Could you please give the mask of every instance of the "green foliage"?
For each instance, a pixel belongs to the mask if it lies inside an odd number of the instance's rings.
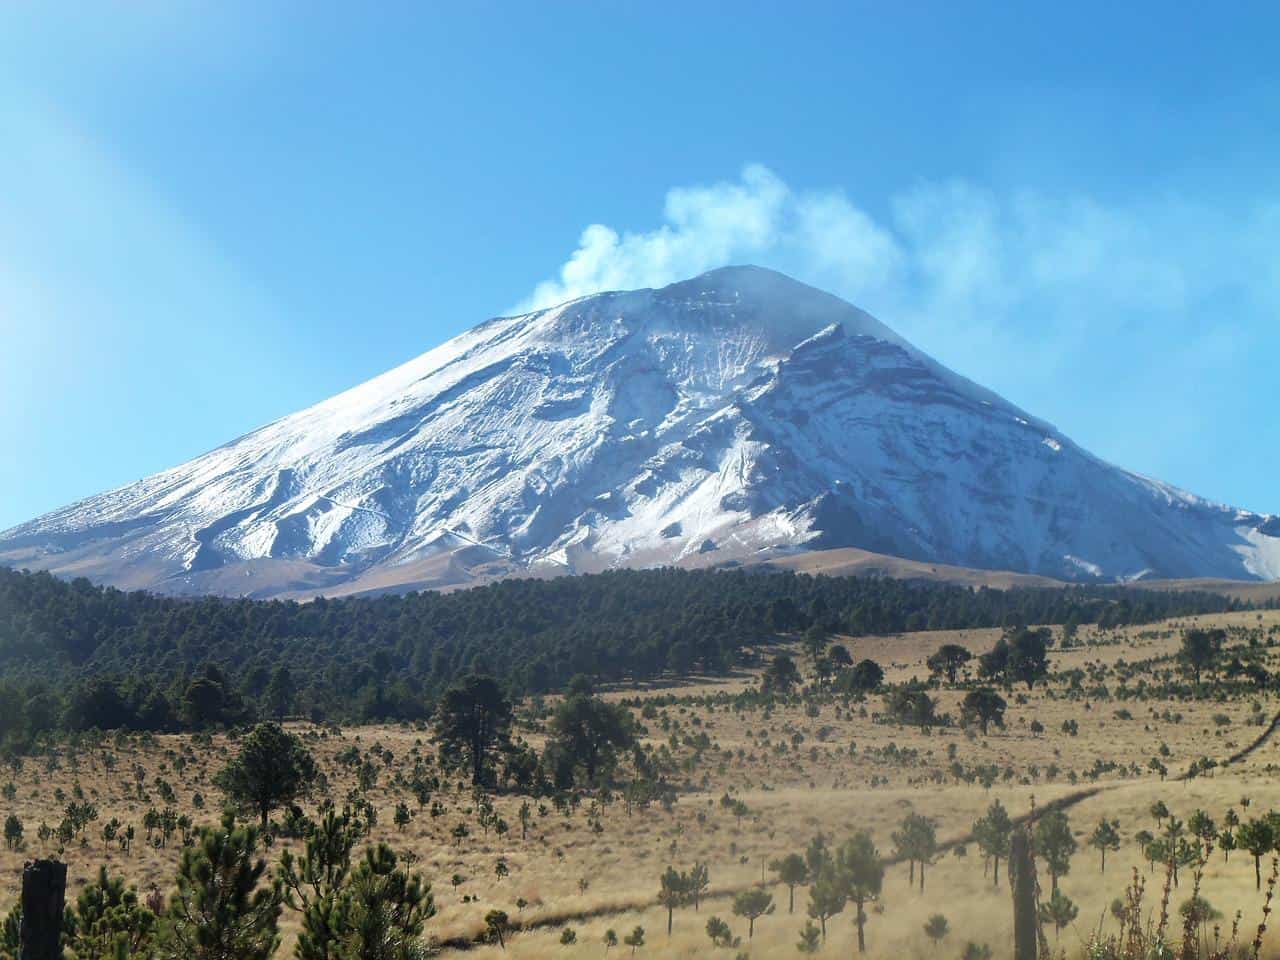
[[[714,947],[728,947],[733,945],[734,940],[731,929],[727,923],[718,917],[713,916],[708,919],[705,930]]]
[[[983,687],[971,691],[964,697],[961,708],[962,716],[966,723],[975,721],[980,725],[983,736],[987,736],[989,725],[994,722],[999,729],[1004,727],[1004,715],[1007,705],[1005,700],[991,687]]]
[[[400,866],[396,855],[388,845],[380,844],[365,849],[365,854],[336,899],[336,907],[330,918],[330,942],[336,946],[336,955],[344,960],[416,960],[427,955],[421,940],[425,922],[436,913],[430,887],[416,874],[411,874]]]
[[[1178,912],[1186,924],[1192,927],[1200,927],[1222,918],[1222,913],[1218,910],[1206,899],[1199,895],[1194,895],[1182,903],[1178,908]]]
[[[1187,828],[1192,835],[1204,842],[1210,842],[1216,839],[1218,831],[1212,818],[1204,810],[1196,809],[1188,819]]]
[[[22,912],[20,899],[11,908],[0,925],[0,960],[17,960],[21,946],[20,933]]]
[[[505,937],[510,925],[508,916],[504,911],[493,909],[486,913],[484,920],[487,937],[492,942],[497,942],[501,949],[505,949]],[[616,943],[616,935],[613,942]]]
[[[632,955],[634,955],[637,949],[645,944],[645,931],[642,926],[638,925],[624,938],[624,944],[632,948]]]
[[[982,817],[974,823],[972,830],[975,841],[986,857],[991,858],[995,862],[994,884],[999,885],[999,861],[1008,856],[1010,840],[1013,827],[1012,820],[1003,805],[996,799]]]
[[[17,850],[21,848],[23,842],[24,828],[20,819],[14,814],[9,814],[4,821],[3,835],[6,848],[10,850]]]
[[[697,911],[701,899],[705,894],[710,885],[709,868],[705,862],[696,862],[686,876],[686,887],[688,898],[693,904],[695,911]]]
[[[674,909],[686,903],[689,895],[689,876],[676,870],[669,865],[660,878],[660,887],[657,897],[657,902],[668,910],[668,936],[671,935]]]
[[[865,952],[865,929],[866,919],[865,904],[878,898],[882,887],[885,867],[869,833],[865,831],[859,831],[836,851],[835,866],[836,873],[844,887],[848,900],[856,906],[855,922],[857,930],[859,952]]]
[[[815,625],[852,636],[926,629],[993,627],[1010,622],[1119,624],[1241,608],[1240,603],[1217,595],[1098,587],[1003,591],[869,578],[674,570],[626,571],[545,581],[511,580],[471,590],[294,603],[210,598],[176,599],[95,587],[85,580],[63,581],[46,574],[0,569],[0,715],[6,718],[3,743],[22,746],[55,728],[165,730],[242,722],[256,709],[267,717],[294,711],[341,720],[423,719],[434,699],[481,664],[501,665],[511,693],[538,693],[564,686],[574,673],[586,672],[602,680],[649,679],[675,667],[724,674],[744,648]],[[851,693],[876,689],[865,672],[857,683],[843,670]],[[216,650],[220,666],[205,663]]]
[[[772,659],[761,679],[761,688],[763,693],[790,694],[801,682],[801,676],[793,660],[785,654],[779,654]]]
[[[260,816],[261,825],[265,827],[271,811],[294,801],[308,791],[317,774],[314,758],[298,737],[285,731],[279,724],[269,722],[259,724],[241,741],[239,753],[217,776],[216,783],[233,802],[254,809]]]
[[[337,902],[345,887],[349,876],[352,851],[363,834],[364,825],[345,810],[340,816],[330,804],[323,809],[320,821],[312,825],[307,834],[303,854],[296,858],[289,849],[283,850],[277,871],[278,885],[287,906],[302,913],[300,930],[295,951],[298,960],[328,960],[335,947]]]
[[[259,830],[250,825],[238,826],[232,814],[226,813],[219,827],[204,829],[194,845],[183,850],[177,877],[178,889],[171,900],[161,935],[160,956],[174,960],[267,960],[279,945],[278,920],[281,908],[280,896],[274,886],[261,884],[267,863],[257,856]]]
[[[469,769],[473,786],[482,785],[490,780],[493,751],[508,744],[512,719],[512,704],[493,677],[470,675],[457,682],[446,691],[438,706],[436,717],[436,735],[441,745],[441,757],[455,757]]]
[[[1273,817],[1265,816],[1240,823],[1236,831],[1236,843],[1239,848],[1247,851],[1254,859],[1256,888],[1261,890],[1261,858],[1269,853],[1277,844],[1276,822]]]
[[[157,916],[140,902],[135,887],[126,887],[123,877],[111,878],[103,865],[96,879],[81,891],[74,906],[67,908],[64,929],[64,944],[77,960],[111,960],[121,953],[130,957],[146,956],[157,931]]]
[[[735,894],[732,909],[735,916],[747,917],[749,924],[748,940],[753,938],[755,920],[761,916],[770,915],[774,912],[775,907],[772,894],[761,888],[752,888]]]
[[[1048,672],[1047,653],[1048,645],[1051,640],[1051,631],[1044,627],[1034,629],[1022,627],[1006,631],[990,652],[979,657],[979,673],[983,676],[999,682],[1007,687],[1019,682],[1025,683],[1030,690],[1035,683],[1044,679]]]
[[[936,945],[948,935],[950,931],[949,921],[943,914],[932,914],[924,925],[923,930],[926,936]]]
[[[1041,904],[1039,916],[1042,923],[1051,924],[1055,930],[1055,940],[1060,934],[1061,929],[1074,921],[1080,912],[1074,902],[1061,891],[1055,889],[1048,900]]]
[[[549,749],[551,758],[559,758],[562,764],[570,770],[581,770],[586,784],[595,786],[599,777],[611,770],[619,752],[633,747],[636,740],[635,724],[630,711],[621,706],[608,703],[592,695],[586,690],[580,690],[565,698],[557,708],[551,720]]]
[[[770,868],[777,874],[779,881],[788,887],[789,895],[789,913],[794,913],[794,895],[796,886],[806,883],[809,878],[809,868],[804,857],[797,853],[792,853],[770,864]]]
[[[937,851],[936,826],[932,820],[920,814],[912,813],[905,816],[898,830],[891,835],[896,855],[908,861],[912,880],[919,864],[920,888],[923,893],[925,882],[925,872],[927,865],[933,861]]]
[[[820,921],[823,943],[826,939],[826,928],[827,920],[842,912],[848,901],[848,891],[845,883],[832,862],[824,861],[818,867],[813,877],[809,892],[810,899],[807,908],[807,914],[811,919]]]
[[[407,804],[400,800],[396,806],[393,819],[398,829],[402,831],[411,822],[411,815]]]
[[[930,727],[937,721],[936,712],[937,702],[923,689],[908,687],[897,687],[884,696],[886,712],[899,723],[914,725],[926,728]]]
[[[1184,633],[1179,654],[1179,659],[1183,666],[1192,676],[1195,683],[1200,684],[1202,671],[1215,667],[1226,639],[1225,630],[1193,628]]]
[[[829,633],[821,623],[812,623],[804,632],[802,636],[802,642],[806,653],[811,663],[816,664],[824,655],[830,639]]]
[[[862,659],[851,668],[842,673],[836,682],[836,689],[851,694],[874,694],[884,682],[884,671],[874,659]]]
[[[1036,821],[1034,837],[1034,850],[1045,860],[1051,879],[1052,889],[1056,891],[1059,878],[1068,874],[1070,869],[1070,861],[1077,849],[1077,843],[1072,833],[1067,814],[1059,809],[1054,809],[1040,816]]]
[[[1103,817],[1095,828],[1089,839],[1089,844],[1101,853],[1101,872],[1105,873],[1106,856],[1108,851],[1115,851],[1120,848],[1119,821],[1107,819]]]
[[[807,920],[800,932],[796,950],[803,954],[812,954],[817,952],[821,945],[821,931],[811,920]]]
[[[958,644],[950,643],[943,645],[932,655],[927,659],[926,664],[933,675],[940,677],[945,676],[948,682],[955,683],[959,673],[972,658],[971,652],[966,648]]]

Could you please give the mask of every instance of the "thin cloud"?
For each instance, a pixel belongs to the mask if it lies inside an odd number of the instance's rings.
[[[625,231],[602,224],[589,225],[555,277],[539,284],[520,306],[529,311],[600,291],[661,286],[728,263],[753,262],[776,268],[830,290],[875,313],[926,348],[947,354],[978,338],[1001,336],[1013,346],[1050,342],[1070,343],[1108,328],[1199,331],[1206,304],[1229,301],[1245,312],[1273,309],[1280,301],[1280,267],[1273,253],[1280,240],[1280,206],[1260,200],[1251,211],[1223,211],[1171,196],[1137,198],[1124,206],[1109,206],[1086,196],[1050,196],[1027,190],[1005,196],[962,180],[921,184],[890,198],[890,222],[878,222],[839,190],[796,190],[766,167],[753,163],[736,180],[671,189],[666,196],[661,223],[651,230]]]
[[[601,224],[591,225],[554,277],[538,285],[521,307],[530,310],[599,291],[661,286],[728,263],[759,263],[831,291],[866,309],[946,364],[1068,430],[1103,455],[1175,481],[1200,473],[1195,442],[1180,434],[1237,415],[1242,391],[1228,388],[1280,349],[1280,201],[1262,194],[1226,205],[1160,191],[1108,203],[1080,193],[1063,195],[1030,190],[1001,193],[964,180],[921,183],[890,198],[888,220],[878,221],[840,190],[797,189],[763,165],[754,164],[736,180],[669,190],[657,227],[632,232]],[[1135,433],[1133,417],[1163,426]]]

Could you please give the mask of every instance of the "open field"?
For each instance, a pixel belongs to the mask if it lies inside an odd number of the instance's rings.
[[[1091,930],[1116,928],[1107,910],[1137,869],[1147,886],[1146,908],[1158,912],[1164,873],[1150,870],[1133,836],[1141,829],[1157,832],[1150,805],[1161,799],[1184,822],[1199,807],[1221,824],[1229,808],[1246,820],[1280,804],[1280,737],[1266,740],[1245,758],[1192,779],[1174,779],[1203,757],[1223,761],[1250,745],[1280,709],[1274,690],[1223,685],[1218,695],[1201,698],[1158,685],[1176,674],[1175,656],[1184,628],[1195,624],[1229,629],[1227,657],[1244,650],[1274,672],[1280,665],[1280,611],[1200,617],[1103,633],[1083,626],[1072,649],[1050,651],[1050,683],[1010,691],[1004,729],[921,728],[884,722],[881,697],[805,696],[745,705],[733,697],[759,683],[755,670],[721,680],[604,691],[605,698],[629,704],[677,792],[669,810],[659,803],[631,809],[619,796],[606,803],[587,794],[575,809],[536,799],[527,837],[522,838],[519,796],[497,795],[493,806],[510,827],[504,834],[478,826],[472,793],[453,778],[432,796],[439,809],[419,806],[407,782],[415,762],[436,752],[428,730],[405,726],[326,728],[292,724],[314,751],[336,802],[360,792],[378,809],[372,837],[409,853],[433,889],[438,910],[427,930],[447,951],[481,956],[602,956],[605,930],[646,929],[637,956],[791,956],[809,899],[804,885],[795,891],[796,914],[767,864],[804,848],[818,832],[839,843],[857,829],[869,829],[884,856],[893,854],[891,834],[908,811],[935,819],[939,842],[961,840],[995,799],[1017,817],[1056,799],[1072,799],[1068,814],[1079,847],[1059,885],[1080,909],[1076,921],[1061,932],[1061,947],[1074,956]],[[97,807],[98,819],[64,849],[73,884],[83,884],[103,863],[142,888],[169,889],[182,842],[176,833],[163,848],[146,842],[145,814],[167,807],[207,824],[223,802],[211,779],[236,747],[224,736],[123,736],[24,760],[21,769],[0,776],[13,782],[12,797],[0,801],[0,818],[15,813],[25,826],[25,849],[0,853],[0,909],[8,909],[25,859],[58,846],[36,835],[41,822],[56,827],[66,803],[82,794]],[[907,865],[891,864],[867,924],[869,956],[958,956],[967,941],[990,944],[999,958],[1008,954],[1012,913],[1003,867],[997,887],[978,848],[971,842],[942,853],[928,869],[925,893],[909,887]],[[854,658],[880,662],[889,683],[928,678],[925,658],[948,641],[984,653],[1000,635],[993,629],[844,639]],[[1200,891],[1221,913],[1224,939],[1237,909],[1243,913],[1241,940],[1251,941],[1264,904],[1248,853],[1212,854]],[[665,910],[656,903],[659,876],[669,864],[685,870],[697,861],[710,867],[710,892],[698,909],[679,907],[668,939]],[[762,874],[778,908],[757,921],[749,944],[746,920],[731,915],[729,895],[761,881]],[[1086,839],[1102,817],[1120,821],[1121,849],[1108,855],[1105,875]],[[528,929],[513,933],[505,947],[473,943],[494,906]],[[822,956],[849,956],[855,949],[852,908],[832,919]],[[522,704],[516,732],[536,747],[544,742],[547,704]],[[703,928],[711,914],[725,919],[743,942],[736,950],[713,947]],[[103,841],[100,828],[112,818],[138,827],[131,853]],[[947,916],[951,932],[935,949],[921,929],[935,912]],[[933,689],[940,711],[958,719],[964,689]],[[1169,910],[1190,896],[1191,870],[1184,870]],[[414,813],[403,829],[393,821],[401,801]],[[1157,754],[1169,772],[1165,780],[1147,768]],[[1267,934],[1266,955],[1280,954],[1280,936]],[[358,783],[361,762],[371,761],[373,782]],[[270,855],[300,843],[278,835]],[[746,805],[735,813],[721,802],[726,793]],[[286,948],[297,918],[286,910]],[[576,945],[560,944],[565,928],[575,931]],[[457,840],[450,831],[466,823],[470,835]],[[1139,697],[1140,678],[1156,692]]]

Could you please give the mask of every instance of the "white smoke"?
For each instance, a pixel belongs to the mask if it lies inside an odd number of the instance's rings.
[[[600,291],[662,286],[732,262],[770,266],[842,296],[873,313],[928,350],[978,377],[1014,353],[1041,370],[1091,339],[1119,329],[1163,338],[1177,332],[1193,340],[1206,334],[1204,309],[1228,302],[1235,312],[1215,317],[1221,323],[1280,308],[1280,206],[1259,200],[1250,210],[1226,211],[1167,195],[1134,198],[1124,205],[1106,205],[1086,196],[1050,196],[1026,190],[1005,196],[963,181],[920,184],[889,199],[890,221],[881,224],[839,190],[796,190],[763,165],[747,165],[738,180],[669,190],[659,227],[631,233],[600,224],[589,226],[555,278],[540,283],[520,307],[531,310]],[[1047,348],[1027,358],[1027,345]]]
[[[528,311],[601,291],[661,286],[730,263],[753,262],[789,266],[799,252],[809,272],[836,275],[844,286],[883,282],[901,258],[892,237],[838,193],[797,193],[763,165],[748,165],[738,181],[670,189],[665,200],[662,225],[648,232],[623,232],[595,223],[583,230],[578,246],[552,280],[541,283],[521,306]]]
[[[1061,426],[1086,422],[1091,429],[1076,436],[1101,453],[1176,480],[1196,474],[1193,454],[1177,462],[1172,451],[1188,448],[1187,434],[1196,431],[1202,448],[1223,418],[1235,416],[1241,393],[1225,388],[1280,353],[1280,202],[1258,193],[1223,204],[1155,190],[1106,203],[1086,195],[1023,191],[1002,193],[961,180],[918,184],[888,199],[888,216],[879,222],[839,190],[795,189],[763,165],[749,165],[737,180],[669,190],[659,226],[634,232],[592,224],[554,278],[539,285],[522,306],[529,310],[600,291],[660,286],[730,263],[769,266],[841,296],[868,311],[945,363]],[[1137,437],[1121,411],[1149,424]]]

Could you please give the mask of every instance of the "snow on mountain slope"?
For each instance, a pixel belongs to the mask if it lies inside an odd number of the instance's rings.
[[[831,296],[759,267],[720,269],[661,289],[593,295],[537,313],[491,320],[386,374],[172,469],[0,534],[0,562],[168,591],[266,595],[448,584],[517,571],[546,573],[766,556],[771,552],[849,546],[915,559],[1076,579],[1160,577],[1280,578],[1280,520],[1213,504],[1101,462],[1040,421],[936,363],[872,317]]]

